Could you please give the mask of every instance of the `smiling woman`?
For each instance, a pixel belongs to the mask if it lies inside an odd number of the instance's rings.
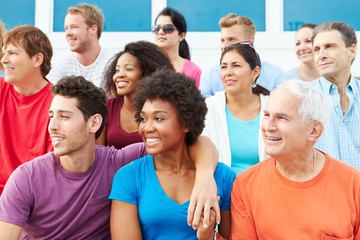
[[[135,111],[133,107],[133,101],[132,96],[137,86],[140,79],[150,75],[158,69],[163,68],[174,70],[168,58],[159,47],[152,43],[144,41],[140,41],[130,43],[125,46],[124,50],[116,54],[111,61],[105,71],[103,83],[108,95],[114,97],[106,102],[109,109],[108,121],[106,126],[97,142],[98,145],[103,145],[114,146],[120,149],[132,143],[141,142],[142,140],[137,131],[137,124],[134,118]]]
[[[307,81],[311,81],[321,77],[320,73],[316,67],[314,60],[312,37],[313,31],[316,25],[308,23],[301,26],[298,30],[296,34],[295,41],[295,51],[297,58],[301,61],[300,65],[289,70],[286,74],[286,79],[288,80],[295,79]]]
[[[172,239],[212,239],[214,235],[215,213],[212,208],[210,215],[210,226],[204,229],[202,223],[197,231],[186,224],[186,214],[192,189],[194,185],[195,175],[197,171],[188,151],[189,146],[195,144],[204,126],[204,121],[207,109],[204,98],[197,89],[193,80],[181,74],[167,71],[159,71],[141,81],[134,97],[136,112],[135,116],[139,126],[139,132],[144,142],[149,155],[137,160],[117,172],[114,179],[112,190],[109,198],[112,199],[112,206],[110,223],[112,239],[167,239],[170,235]],[[231,169],[223,164],[219,163],[214,174],[217,185],[221,215],[221,222],[218,228],[221,235],[228,239],[230,232],[230,194],[235,174]]]
[[[262,160],[266,158],[260,130],[260,123],[262,119],[262,111],[267,100],[268,90],[257,84],[257,81],[260,73],[261,63],[260,59],[250,42],[239,42],[231,45],[225,48],[220,59],[221,65],[221,79],[226,92],[218,92],[213,96],[206,99],[206,103],[208,107],[209,111],[207,115],[205,128],[203,134],[209,137],[215,143],[220,155],[220,161],[225,163],[239,173]]]

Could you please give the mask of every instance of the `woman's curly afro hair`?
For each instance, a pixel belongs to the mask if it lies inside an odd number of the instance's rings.
[[[156,70],[162,68],[166,68],[175,71],[170,60],[163,50],[155,44],[145,41],[138,41],[129,43],[125,46],[124,50],[114,55],[112,59],[108,63],[104,72],[103,81],[103,85],[105,89],[107,94],[116,97],[120,97],[117,93],[116,85],[113,81],[113,77],[116,72],[116,67],[119,57],[126,53],[130,54],[138,59],[142,73],[142,77],[148,76],[155,72]]]
[[[204,126],[204,122],[207,111],[207,107],[204,98],[196,87],[195,84],[195,80],[191,79],[180,73],[175,73],[165,69],[162,69],[157,71],[153,74],[141,80],[133,97],[135,109],[135,119],[139,124],[141,120],[140,116],[144,103],[148,100],[160,99],[166,101],[167,101],[175,107],[179,113],[180,123],[186,126],[189,131],[186,135],[186,141],[187,145],[193,145],[197,140],[198,136],[202,133]]]

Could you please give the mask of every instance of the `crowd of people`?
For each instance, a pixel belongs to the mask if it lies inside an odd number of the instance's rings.
[[[351,73],[351,67],[356,55],[357,38],[354,28],[345,22],[327,22],[317,25],[309,23],[298,28],[295,38],[295,53],[301,64],[284,73],[279,66],[262,60],[254,47],[256,27],[250,18],[230,13],[219,20],[221,56],[217,64],[203,72],[190,58],[190,49],[186,41],[187,24],[183,15],[175,9],[165,8],[158,15],[151,30],[154,34],[156,44],[145,41],[130,42],[117,53],[108,50],[99,44],[104,24],[103,12],[95,6],[85,3],[69,8],[64,21],[65,35],[71,51],[62,59],[52,59],[53,52],[50,40],[39,28],[27,25],[15,27],[7,32],[0,20],[0,45],[2,49],[0,68],[0,239],[251,239],[360,239],[360,82]]]

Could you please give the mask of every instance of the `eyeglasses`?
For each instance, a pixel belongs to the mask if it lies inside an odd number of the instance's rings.
[[[165,25],[161,27],[160,25],[154,25],[152,28],[152,32],[155,34],[159,34],[159,31],[162,29],[165,34],[169,34],[173,33],[176,28],[174,25],[170,24],[165,24]]]

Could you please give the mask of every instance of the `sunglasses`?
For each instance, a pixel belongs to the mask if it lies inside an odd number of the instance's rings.
[[[159,34],[159,31],[162,29],[165,34],[169,34],[173,33],[175,29],[176,29],[174,25],[170,24],[165,24],[165,25],[161,27],[160,25],[154,25],[152,28],[152,32],[155,34]]]
[[[246,45],[252,48],[255,54],[256,58],[256,66],[261,66],[260,58],[253,45],[254,43],[250,41],[245,41],[241,42],[235,43],[236,44]]]

